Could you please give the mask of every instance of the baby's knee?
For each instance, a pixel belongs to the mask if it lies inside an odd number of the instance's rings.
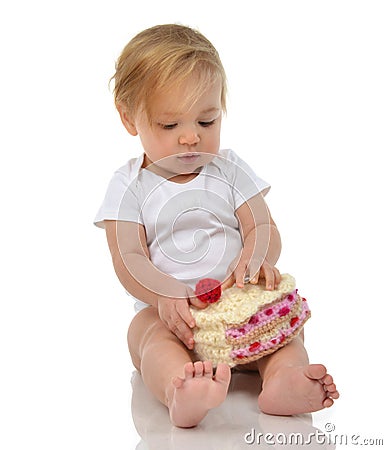
[[[167,342],[167,341],[174,342],[178,341],[180,343],[179,339],[166,327],[159,317],[157,310],[153,306],[139,312],[133,319],[128,330],[128,340],[129,352],[141,355],[146,348],[157,346]]]
[[[156,318],[152,310],[155,309],[150,307],[141,311],[135,315],[130,324],[128,329],[127,336],[127,340],[129,351],[132,357],[133,362],[137,369],[139,364],[140,358],[140,349],[142,345],[145,336],[147,335],[148,329],[152,327],[155,322]],[[138,364],[136,362],[138,358]]]

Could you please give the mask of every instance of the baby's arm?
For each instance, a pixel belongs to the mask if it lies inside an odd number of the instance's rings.
[[[243,242],[243,249],[235,264],[229,284],[235,280],[237,287],[244,287],[244,280],[247,275],[250,279],[250,283],[257,284],[260,277],[266,279],[266,289],[272,290],[277,286],[281,279],[279,271],[275,267],[281,251],[281,242],[280,235],[262,195],[257,194],[239,207],[236,211],[236,215],[239,221],[240,230]]]
[[[194,319],[189,309],[190,303],[199,308],[203,308],[207,306],[196,298],[192,290],[183,283],[157,269],[149,259],[149,252],[147,247],[145,230],[143,226],[134,222],[114,221],[104,220],[105,229],[115,271],[121,283],[127,291],[135,297],[157,308],[160,318],[169,329],[189,348],[193,348],[193,334],[191,329],[195,324]]]

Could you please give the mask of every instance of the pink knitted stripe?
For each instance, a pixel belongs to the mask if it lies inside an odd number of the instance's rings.
[[[297,289],[289,294],[280,302],[272,306],[266,308],[258,312],[251,317],[248,323],[247,323],[241,327],[235,328],[230,328],[226,330],[226,337],[231,337],[236,339],[244,336],[254,329],[256,329],[280,317],[284,316],[290,312],[292,304],[293,304],[297,297]]]
[[[266,342],[256,342],[249,344],[249,346],[244,348],[232,350],[230,356],[232,359],[237,358],[243,358],[258,354],[262,352],[270,349],[277,346],[288,337],[294,333],[299,326],[303,323],[309,312],[309,308],[306,301],[302,301],[302,311],[298,318],[293,326],[290,326],[279,331],[279,332],[275,337],[270,340]],[[291,323],[289,320],[289,325]]]

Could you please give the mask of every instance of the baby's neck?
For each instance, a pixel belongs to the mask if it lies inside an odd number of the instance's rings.
[[[174,176],[170,178],[168,178],[169,181],[181,184],[187,183],[194,179],[199,174],[197,173],[192,173],[190,174],[182,174]]]

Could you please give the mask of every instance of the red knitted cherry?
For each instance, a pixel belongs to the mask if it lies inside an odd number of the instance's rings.
[[[221,296],[221,283],[217,280],[209,278],[206,278],[199,281],[196,285],[195,290],[195,294],[198,299],[205,303],[214,303],[218,301]]]
[[[295,316],[296,317],[291,318],[290,322],[290,326],[292,327],[299,321],[299,317]]]

